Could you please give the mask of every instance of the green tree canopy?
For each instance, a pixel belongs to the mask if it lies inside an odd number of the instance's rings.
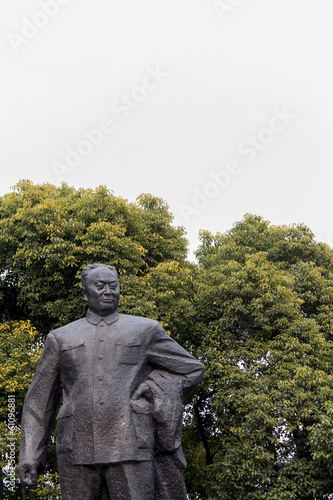
[[[39,330],[45,333],[53,328],[82,316],[84,307],[79,293],[81,269],[87,264],[93,262],[109,263],[115,266],[120,275],[143,276],[158,264],[167,261],[185,262],[187,246],[183,228],[172,226],[172,217],[165,202],[150,195],[141,195],[135,204],[115,196],[106,188],[102,186],[94,190],[71,188],[64,183],[60,188],[49,184],[35,185],[28,181],[20,181],[12,192],[0,198],[0,271],[1,275],[0,294],[3,320],[20,319],[31,319]]]
[[[196,299],[196,327],[202,334],[201,352],[206,362],[206,379],[194,403],[199,425],[190,429],[192,440],[197,435],[198,444],[194,452],[197,477],[192,497],[229,500],[292,499],[314,500],[329,499],[333,491],[331,446],[323,447],[320,440],[332,421],[333,376],[332,322],[333,289],[332,284],[333,251],[326,245],[316,242],[310,230],[304,226],[272,226],[260,217],[248,215],[225,234],[201,233],[201,244],[197,252],[201,275],[200,286]]]
[[[184,446],[189,468],[185,471],[189,497],[194,500],[331,500],[333,495],[333,251],[329,246],[316,241],[310,229],[303,225],[275,226],[258,216],[247,215],[224,234],[201,231],[196,265],[186,261],[187,244],[184,228],[172,226],[173,217],[164,201],[149,194],[140,195],[135,204],[118,197],[105,187],[77,190],[63,183],[60,188],[49,184],[34,185],[29,181],[21,181],[11,192],[0,198],[0,410],[3,422],[0,434],[2,467],[6,460],[6,430],[5,419],[7,395],[15,391],[17,421],[19,425],[24,396],[33,376],[45,336],[51,329],[83,316],[85,311],[81,295],[80,273],[85,264],[97,262],[114,265],[118,269],[121,288],[120,312],[154,318],[184,347],[203,360],[206,367],[205,379],[192,399],[187,401],[184,419]],[[53,437],[45,475],[41,479],[36,498],[58,498],[57,479]],[[18,498],[18,491],[3,498]]]
[[[0,359],[0,411],[2,418],[6,418],[8,393],[15,393],[17,422],[19,423],[25,394],[31,382],[42,348],[45,335],[52,329],[84,316],[85,306],[81,296],[81,270],[88,263],[99,262],[115,266],[118,272],[122,292],[120,308],[121,312],[140,315],[147,315],[160,321],[168,329],[173,328],[178,341],[185,342],[186,317],[193,316],[193,294],[190,267],[186,262],[187,246],[183,228],[172,226],[173,217],[164,201],[149,194],[141,195],[134,204],[116,196],[104,186],[93,189],[74,189],[65,184],[59,187],[48,184],[34,185],[29,181],[21,181],[14,187],[13,191],[0,198]],[[57,489],[49,490],[56,476],[54,447],[51,446],[45,476],[41,477],[38,492],[38,498],[57,498]],[[1,426],[1,461],[5,464],[7,443],[6,426]],[[14,493],[7,491],[8,498],[19,498],[19,485]]]

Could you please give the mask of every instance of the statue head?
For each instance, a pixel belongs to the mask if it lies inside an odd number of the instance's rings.
[[[120,291],[117,272],[114,267],[98,263],[86,266],[82,271],[82,287],[83,299],[88,303],[88,307],[90,311],[100,316],[107,316],[117,310],[119,299]]]

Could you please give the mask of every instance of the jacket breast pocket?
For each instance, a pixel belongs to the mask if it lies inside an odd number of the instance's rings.
[[[82,347],[85,345],[85,341],[79,341],[75,342],[72,342],[64,345],[61,350],[64,352],[72,351],[77,348]]]
[[[64,364],[66,368],[70,368],[77,365],[82,365],[84,360],[85,346],[85,341],[76,341],[68,344],[64,344],[61,349],[61,356]]]
[[[140,353],[140,340],[136,339],[135,340],[121,339],[116,339],[116,356],[118,363],[123,364],[134,365],[139,363]]]

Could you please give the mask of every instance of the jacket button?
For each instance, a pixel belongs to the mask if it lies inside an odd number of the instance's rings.
[[[102,357],[104,356],[100,355],[99,354],[98,359],[102,360],[104,358]]]
[[[100,325],[100,327],[104,327],[104,323],[101,322]]]

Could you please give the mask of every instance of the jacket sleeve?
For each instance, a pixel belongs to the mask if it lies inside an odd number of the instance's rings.
[[[200,382],[203,377],[204,369],[203,365],[168,335],[157,322],[148,329],[148,334],[149,342],[147,348],[147,356],[149,364],[156,370],[161,370],[179,376],[179,380],[183,397],[188,396],[196,387]],[[154,379],[154,371],[152,371],[147,382]]]
[[[38,460],[43,467],[45,464],[47,449],[53,426],[57,409],[61,395],[60,358],[59,346],[53,334],[51,332],[46,338],[43,352],[32,382],[25,399],[23,410],[21,425],[21,434],[20,455],[19,460]]]

